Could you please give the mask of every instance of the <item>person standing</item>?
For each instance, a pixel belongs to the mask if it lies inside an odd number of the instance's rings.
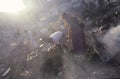
[[[68,32],[68,40],[71,41],[72,41],[73,47],[73,52],[80,53],[78,54],[83,53],[84,53],[86,48],[85,42],[84,27],[84,22],[83,24],[82,20],[78,20],[78,19],[65,13],[63,13],[62,16],[63,22],[64,20],[64,25]]]

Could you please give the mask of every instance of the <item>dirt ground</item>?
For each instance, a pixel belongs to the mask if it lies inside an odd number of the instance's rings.
[[[59,74],[57,76],[53,75],[51,75],[51,73],[46,76],[45,79],[105,79],[105,78],[109,79],[120,78],[120,66],[118,65],[116,66],[112,64],[114,63],[109,63],[107,64],[102,62],[98,57],[99,56],[94,57],[93,59],[89,59],[86,55],[82,54],[84,55],[65,54],[64,54],[62,58],[62,71],[59,71]],[[51,70],[51,72],[54,72],[54,70]],[[58,63],[60,62],[57,59]],[[57,65],[56,68],[58,67]]]
[[[19,77],[21,78],[17,77],[17,78],[21,79],[105,79],[105,78],[109,79],[120,78],[120,65],[116,65],[111,62],[112,63],[105,63],[101,61],[97,55],[96,55],[91,58],[90,57],[85,55],[86,54],[77,55],[79,54],[64,53],[63,56],[53,57],[55,58],[50,59],[46,56],[49,56],[45,53],[41,54],[39,55],[41,56],[39,56],[31,61],[30,61],[28,65],[30,67],[22,68],[24,69],[28,71],[28,70],[32,70],[32,72],[35,72],[33,78],[31,77]],[[16,67],[17,65],[15,67],[16,69],[14,70],[19,70],[16,68],[20,68],[21,67]],[[43,64],[43,63],[47,63],[48,64]],[[15,75],[14,73],[13,75]]]

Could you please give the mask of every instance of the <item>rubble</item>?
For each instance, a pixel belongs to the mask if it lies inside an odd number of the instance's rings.
[[[46,7],[51,5],[53,7],[46,8],[45,7],[43,11],[37,11],[39,12],[35,14],[31,11],[31,16],[35,15],[35,21],[33,21],[34,19],[33,18],[29,18],[30,22],[26,23],[14,23],[14,21],[11,22],[7,24],[7,20],[6,22],[1,22],[4,20],[0,20],[1,24],[0,29],[0,79],[96,79],[111,78],[115,77],[120,78],[120,63],[119,42],[119,29],[118,25],[120,24],[120,19],[119,10],[120,6],[119,4],[119,0],[115,2],[115,0],[107,0],[109,1],[104,0],[99,4],[99,0],[94,0],[96,1],[90,0],[69,0],[71,1],[65,0],[57,1],[57,0],[48,0],[48,4],[50,5],[45,5]],[[57,21],[59,18],[59,14],[63,13],[64,12],[69,13],[69,14],[74,16],[75,17],[83,19],[85,26],[85,31],[86,45],[86,50],[84,54],[77,55],[75,51],[71,51],[72,47],[72,42],[68,44],[66,31],[63,25],[63,22]],[[47,39],[50,35],[51,34],[58,30],[66,32],[65,33],[65,41],[66,49],[65,46],[56,46],[56,47],[52,44],[49,43]],[[45,0],[42,0],[44,4],[45,4]],[[28,32],[24,33],[26,29]],[[54,1],[57,3],[55,4]],[[107,41],[110,40],[111,42]],[[52,5],[54,3],[55,5]],[[105,4],[100,4],[103,3]],[[108,36],[110,35],[111,37]],[[114,65],[115,62],[115,67]]]

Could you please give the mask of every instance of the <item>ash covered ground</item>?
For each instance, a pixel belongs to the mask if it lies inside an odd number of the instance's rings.
[[[29,1],[25,1],[25,3],[29,8],[31,4],[32,5],[31,9],[30,9],[25,13],[16,18],[12,18],[16,16],[12,16],[2,13],[0,13],[0,64],[0,79],[103,79],[107,78],[109,79],[120,78],[120,52],[119,48],[120,40],[120,34],[119,30],[120,24],[120,2],[116,0],[107,0],[109,1],[103,0],[104,1],[98,0],[46,0],[48,1],[40,0],[30,0],[30,3]],[[68,49],[60,48],[59,47],[50,51],[49,53],[48,49],[53,45],[41,39],[43,36],[48,37],[52,33],[56,31],[56,30],[60,28],[57,26],[63,25],[63,23],[60,24],[56,22],[59,18],[59,15],[64,12],[68,13],[73,16],[77,18],[81,18],[84,22],[87,42],[86,42],[88,46],[87,51],[83,54],[77,54],[76,55],[74,51],[70,51],[68,50],[72,48],[68,45]],[[49,33],[45,35],[44,32],[42,35],[41,30],[46,28],[50,29]],[[106,46],[103,45],[105,44]],[[108,53],[103,53],[106,52]]]

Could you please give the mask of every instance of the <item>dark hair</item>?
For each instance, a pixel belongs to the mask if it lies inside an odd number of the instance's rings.
[[[79,17],[80,18],[73,17],[73,16],[66,13],[64,13],[60,16],[62,16],[62,19],[66,20],[69,24],[74,24],[73,21],[76,22],[77,22],[82,26],[84,27],[84,23],[82,19]]]
[[[60,16],[64,17],[68,14],[64,13],[61,13],[63,14]]]
[[[69,15],[70,14],[64,13],[62,15],[63,20],[64,18],[65,20],[71,18],[69,17],[73,17]]]

